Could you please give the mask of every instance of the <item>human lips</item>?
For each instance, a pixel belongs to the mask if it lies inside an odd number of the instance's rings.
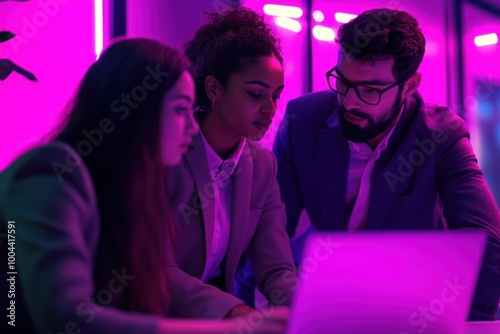
[[[254,125],[260,129],[268,129],[269,127],[272,123],[272,120],[273,119],[265,117],[267,118],[261,118],[253,122]]]
[[[185,141],[180,145],[182,150],[185,151],[189,150],[190,147],[192,142],[192,139],[190,139]]]
[[[344,111],[343,114],[344,119],[349,122],[353,124],[360,124],[365,121],[366,121],[366,118],[355,115],[347,111]]]

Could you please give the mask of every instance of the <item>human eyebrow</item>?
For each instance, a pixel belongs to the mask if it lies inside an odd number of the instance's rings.
[[[246,84],[256,84],[262,86],[266,88],[270,88],[271,87],[267,84],[261,81],[255,80],[253,81],[247,81]]]
[[[192,102],[192,98],[190,96],[184,95],[177,95],[173,96],[173,99],[181,99],[186,100],[190,103]]]
[[[387,86],[393,83],[387,83],[377,79],[373,80],[367,80],[359,81],[355,82],[356,85],[371,86]]]
[[[244,83],[249,84],[256,84],[269,89],[270,88],[272,88],[269,85],[263,82],[258,80],[253,80],[255,81],[248,81]],[[279,87],[275,90],[279,90],[284,88],[285,86],[283,85]]]
[[[391,84],[393,83],[387,83],[378,79],[368,80],[363,80],[354,82],[347,79],[343,74],[338,71],[338,69],[335,69],[335,72],[342,78],[348,82],[355,85],[361,85],[366,86],[364,85],[373,86],[386,86]]]

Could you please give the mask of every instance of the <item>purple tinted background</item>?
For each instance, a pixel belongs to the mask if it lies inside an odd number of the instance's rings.
[[[82,76],[95,59],[94,40],[94,0],[40,0],[24,2],[0,2],[0,30],[8,30],[18,34],[16,38],[0,45],[0,58],[9,58],[34,73],[40,82],[34,83],[15,73],[0,83],[0,170],[7,166],[20,153],[41,140],[60,120],[67,103],[75,91]],[[453,91],[456,84],[456,41],[446,34],[446,22],[452,20],[448,12],[446,0],[399,0],[376,1],[362,0],[354,2],[319,0],[313,2],[313,10],[321,10],[325,16],[325,21],[321,23],[312,22],[330,27],[336,32],[340,25],[334,18],[335,11],[357,14],[367,9],[378,7],[396,8],[410,12],[419,20],[427,39],[426,55],[420,69],[423,79],[420,91],[427,102],[454,106],[457,110],[461,108],[470,127],[472,143],[481,162],[485,153],[494,151],[481,149],[487,143],[481,142],[476,116],[480,114],[476,83],[479,79],[492,85],[500,83],[500,50],[498,45],[480,48],[474,45],[474,36],[494,32],[500,35],[500,19],[464,3],[464,63],[465,106],[457,106],[453,99]],[[274,25],[282,42],[285,70],[285,89],[280,100],[275,120],[269,131],[262,141],[263,145],[270,148],[283,117],[286,102],[307,92],[311,81],[313,91],[328,89],[324,73],[336,63],[338,48],[335,43],[317,40],[313,37],[310,51],[307,42],[307,20],[305,15],[297,20],[304,26],[301,32],[295,33],[274,24],[274,17],[267,16],[268,21]],[[227,8],[236,1],[221,0],[172,1],[156,0],[127,0],[127,37],[150,37],[179,48],[192,34],[202,21],[202,12]],[[273,1],[251,0],[241,4],[263,13],[263,6],[268,3],[297,6],[305,9],[306,0],[277,0]],[[104,45],[109,44],[109,26],[110,0],[104,0]],[[500,138],[498,143],[494,143],[500,156]],[[310,65],[309,52],[314,60]],[[493,109],[493,113],[500,113],[499,109]]]

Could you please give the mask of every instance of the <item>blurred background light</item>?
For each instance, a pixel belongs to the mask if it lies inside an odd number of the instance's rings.
[[[265,13],[272,16],[277,16],[293,18],[298,18],[302,17],[303,13],[302,9],[300,8],[301,7],[270,4],[266,4],[263,8],[264,12]]]
[[[94,12],[95,18],[94,16],[95,28],[95,49],[96,57],[98,58],[102,51],[103,47],[103,4],[102,0],[94,0]]]
[[[315,38],[322,41],[334,41],[335,37],[335,32],[333,29],[326,27],[318,25],[317,25],[315,26],[314,26],[312,31]]]
[[[498,37],[496,33],[491,33],[489,34],[477,36],[474,38],[474,42],[476,46],[483,46],[497,44],[498,42]]]
[[[312,15],[315,21],[319,23],[323,22],[325,18],[324,13],[320,10],[316,10],[314,11],[313,11]]]
[[[274,20],[276,24],[281,27],[297,33],[301,31],[302,29],[302,25],[298,21],[291,19],[287,17],[278,17]]]
[[[340,12],[336,12],[338,13],[335,13],[335,18],[337,22],[342,23],[346,23],[348,22],[357,16],[357,15]]]

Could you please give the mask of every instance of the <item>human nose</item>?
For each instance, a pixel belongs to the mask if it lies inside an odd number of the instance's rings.
[[[185,126],[186,133],[191,136],[194,136],[199,130],[199,126],[194,117],[194,113],[190,112],[187,113],[187,118]]]
[[[268,99],[267,98],[265,104],[263,107],[262,112],[267,115],[271,118],[273,118],[277,110],[277,100],[274,100],[273,96]]]
[[[342,103],[345,109],[350,110],[356,109],[358,108],[360,104],[360,100],[356,93],[355,89],[352,87],[348,87],[346,92],[344,96],[343,95]]]

